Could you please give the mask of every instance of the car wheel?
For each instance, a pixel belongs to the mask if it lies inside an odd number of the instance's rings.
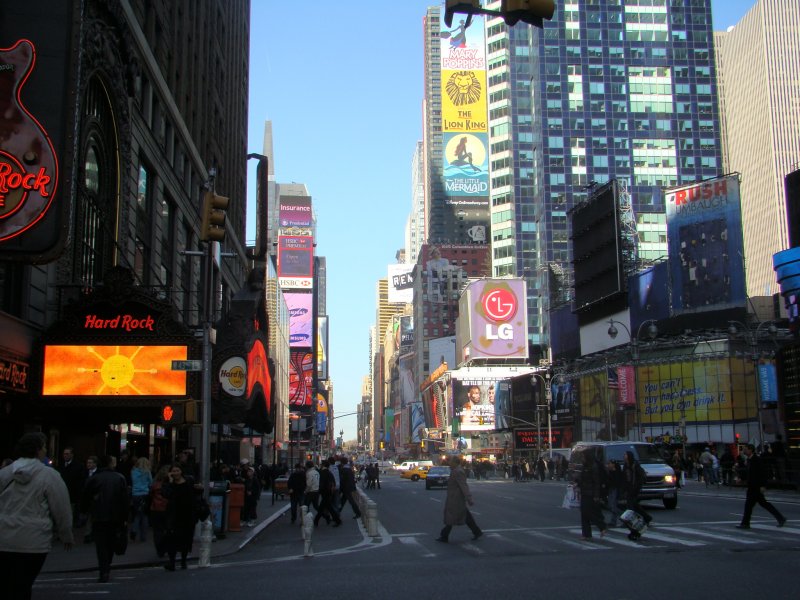
[[[412,481],[417,481],[419,480],[419,476],[418,475],[414,475],[411,477]]]
[[[677,496],[673,498],[663,498],[662,501],[666,509],[676,509],[678,503],[678,499]]]

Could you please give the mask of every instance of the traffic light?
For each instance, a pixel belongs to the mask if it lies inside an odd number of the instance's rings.
[[[202,220],[200,238],[204,241],[220,241],[224,240],[225,234],[225,229],[226,211],[229,205],[229,198],[217,195],[211,191],[207,191],[204,196],[202,211]]]
[[[479,9],[481,8],[479,0],[446,0],[444,21],[447,27],[452,27],[452,24],[454,13],[466,13],[469,15],[465,24],[465,27],[469,27],[471,21],[473,9]]]
[[[184,405],[181,403],[174,403],[170,404],[167,404],[161,408],[161,420],[164,425],[181,425],[184,421]]]
[[[519,20],[543,29],[543,19],[551,20],[555,10],[554,0],[502,0],[501,5],[501,12],[504,20],[508,26],[514,26]]]

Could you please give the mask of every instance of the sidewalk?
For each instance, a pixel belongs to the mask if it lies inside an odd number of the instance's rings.
[[[258,504],[258,523],[252,527],[242,526],[239,532],[227,531],[217,537],[211,547],[211,560],[213,564],[215,558],[238,552],[256,536],[291,507],[287,498],[281,499],[276,498],[273,505],[271,492],[264,492]],[[55,543],[45,562],[42,573],[96,571],[98,567],[94,543],[83,543],[83,534],[79,531],[80,535],[76,535],[76,544],[68,552],[59,541]],[[166,562],[164,558],[157,558],[151,535],[146,542],[129,542],[125,555],[113,557],[112,571],[117,569],[160,565]],[[199,553],[199,542],[195,541],[189,559],[190,564],[196,564]]]

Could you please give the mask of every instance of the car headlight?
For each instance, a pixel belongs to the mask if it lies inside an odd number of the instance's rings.
[[[674,475],[665,475],[664,480],[667,483],[675,483],[676,478],[675,477]]]

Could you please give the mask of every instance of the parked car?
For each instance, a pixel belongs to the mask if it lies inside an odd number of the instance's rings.
[[[403,472],[418,466],[423,465],[429,466],[433,466],[432,461],[422,461],[418,460],[416,461],[405,461],[395,467],[396,470]]]
[[[666,459],[655,445],[643,442],[620,442],[579,442],[573,446],[570,456],[568,468],[568,480],[573,481],[582,468],[583,455],[587,452],[596,452],[603,465],[607,465],[608,461],[613,460],[622,465],[624,461],[624,453],[628,450],[632,451],[646,473],[646,480],[639,495],[640,500],[660,499],[666,509],[676,509],[678,501],[678,492],[676,476],[674,471],[667,463]]]
[[[428,471],[433,467],[425,465],[421,465],[402,472],[401,474],[401,478],[409,479],[413,481],[417,481],[421,479],[426,479]]]
[[[429,469],[425,478],[426,482],[426,490],[432,489],[434,487],[447,487],[450,476],[450,466],[434,466]]]

